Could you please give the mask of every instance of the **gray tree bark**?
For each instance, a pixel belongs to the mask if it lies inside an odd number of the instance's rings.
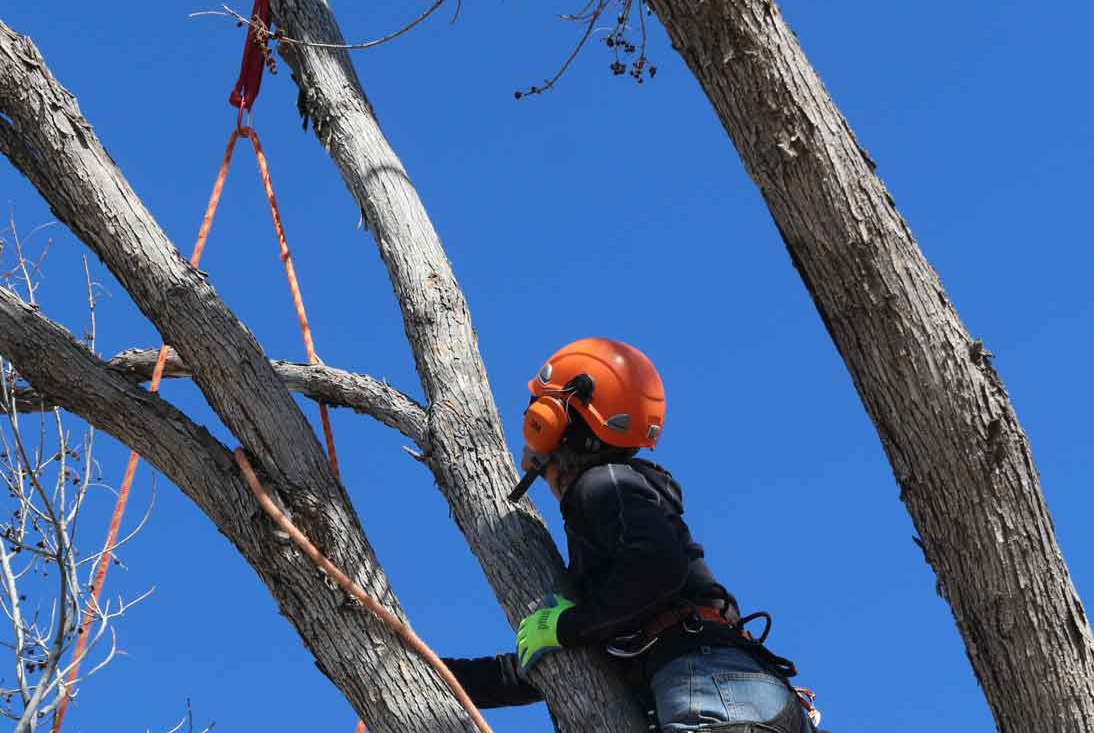
[[[275,360],[270,362],[272,369],[290,391],[331,406],[348,407],[359,413],[369,415],[384,424],[397,430],[418,445],[424,442],[426,417],[424,409],[415,400],[386,384],[366,375],[352,373],[324,365],[315,365]],[[107,366],[135,384],[151,381],[159,350],[132,349],[121,352],[107,362]],[[15,405],[18,412],[37,412],[62,406],[30,385],[14,389]],[[193,373],[173,348],[169,347],[162,378],[189,378]]]
[[[334,479],[314,436],[253,338],[220,301],[201,273],[179,256],[104,151],[70,95],[53,80],[33,45],[0,23],[0,149],[34,183],[58,216],[99,255],[182,359],[218,415],[257,460],[256,465],[308,535],[355,580],[401,615],[341,486]],[[289,59],[301,90],[301,110],[334,160],[372,228],[400,304],[429,407],[402,431],[413,437],[512,623],[537,606],[545,592],[562,584],[562,561],[530,499],[512,507],[504,498],[517,478],[486,378],[466,304],[436,234],[400,162],[385,141],[345,52],[300,48]],[[340,614],[341,600],[292,549],[263,547],[263,534],[243,534],[257,511],[233,465],[224,465],[223,446],[206,447],[226,476],[219,486],[210,479],[213,469],[198,477],[177,469],[179,445],[157,452],[117,417],[137,395],[161,404],[114,371],[115,390],[126,384],[125,398],[86,405],[77,394],[82,377],[54,381],[37,364],[48,351],[21,351],[19,330],[10,330],[0,340],[0,346],[41,393],[133,446],[196,500],[254,566],[314,654],[318,664],[375,732],[403,729],[411,719],[424,731],[460,731],[468,724],[442,685],[417,659],[384,659],[385,648],[399,646],[385,630],[355,614]],[[563,731],[643,731],[640,710],[603,654],[579,649],[549,656],[533,673]],[[280,25],[294,38],[339,43],[342,39],[325,1],[274,2]],[[25,330],[32,319],[24,312],[0,327]],[[365,410],[379,417],[383,410],[374,406]]]
[[[450,507],[451,511],[512,625],[540,604],[545,592],[562,584],[562,560],[529,498],[515,507],[505,499],[517,477],[479,352],[466,302],[436,233],[405,169],[386,141],[346,51],[282,44],[281,51],[300,90],[298,108],[339,170],[371,229],[401,308],[404,325],[427,401],[427,437],[422,453]],[[643,731],[642,713],[601,651],[572,650],[547,657],[532,673],[563,731]],[[273,19],[289,38],[315,43],[344,44],[344,39],[325,0],[272,0]]]
[[[283,502],[295,522],[336,565],[399,617],[405,619],[341,485],[335,479],[315,435],[252,336],[220,300],[203,275],[179,255],[101,145],[70,94],[54,80],[34,45],[0,22],[0,149],[37,188],[58,218],[70,227],[104,262],[163,336],[190,366],[194,380],[220,418],[241,441],[269,491]],[[34,343],[35,310],[11,302],[10,294],[2,291],[9,314],[0,325],[4,333],[0,348],[38,389],[135,449],[191,496],[252,565],[313,654],[320,669],[335,683],[374,732],[404,731],[411,720],[423,729],[453,733],[474,728],[443,682],[382,623],[351,608],[341,591],[295,549],[278,542],[224,447],[179,414],[114,372],[98,396],[89,393],[85,375],[71,369],[88,361],[58,344],[58,338]],[[158,406],[164,417],[154,426],[139,408],[149,404]]]
[[[891,463],[927,559],[937,575],[1000,731],[1010,733],[1094,731],[1094,643],[1088,621],[1057,544],[1027,439],[986,349],[969,335],[862,148],[833,103],[772,0],[648,0],[703,89],[766,202],[797,269],[846,364]]]

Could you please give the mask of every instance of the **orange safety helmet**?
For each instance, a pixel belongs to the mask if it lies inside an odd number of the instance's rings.
[[[534,398],[525,414],[524,435],[527,445],[538,453],[552,453],[558,449],[569,422],[567,407],[572,407],[579,413],[599,440],[608,445],[626,448],[655,448],[663,426],[665,414],[665,397],[662,382],[652,363],[641,351],[623,342],[599,338],[590,338],[570,343],[551,356],[528,385]]]

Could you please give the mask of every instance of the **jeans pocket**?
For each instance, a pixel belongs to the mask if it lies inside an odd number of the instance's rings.
[[[764,722],[776,718],[788,704],[792,693],[782,681],[767,674],[748,672],[728,672],[713,675],[713,681],[725,707],[728,722]]]

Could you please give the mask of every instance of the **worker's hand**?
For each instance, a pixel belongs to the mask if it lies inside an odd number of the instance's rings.
[[[521,669],[526,672],[532,668],[543,655],[561,648],[556,635],[557,623],[560,616],[576,604],[560,596],[550,593],[545,600],[546,605],[522,620],[517,630],[517,655]]]
[[[527,473],[535,469],[541,469],[550,461],[550,454],[536,452],[525,444],[520,463],[521,472]]]

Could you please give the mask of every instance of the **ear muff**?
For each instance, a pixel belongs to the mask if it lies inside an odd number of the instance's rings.
[[[531,449],[539,453],[554,453],[561,444],[563,435],[569,423],[566,407],[558,398],[544,396],[534,400],[525,412],[523,429],[525,442]]]

